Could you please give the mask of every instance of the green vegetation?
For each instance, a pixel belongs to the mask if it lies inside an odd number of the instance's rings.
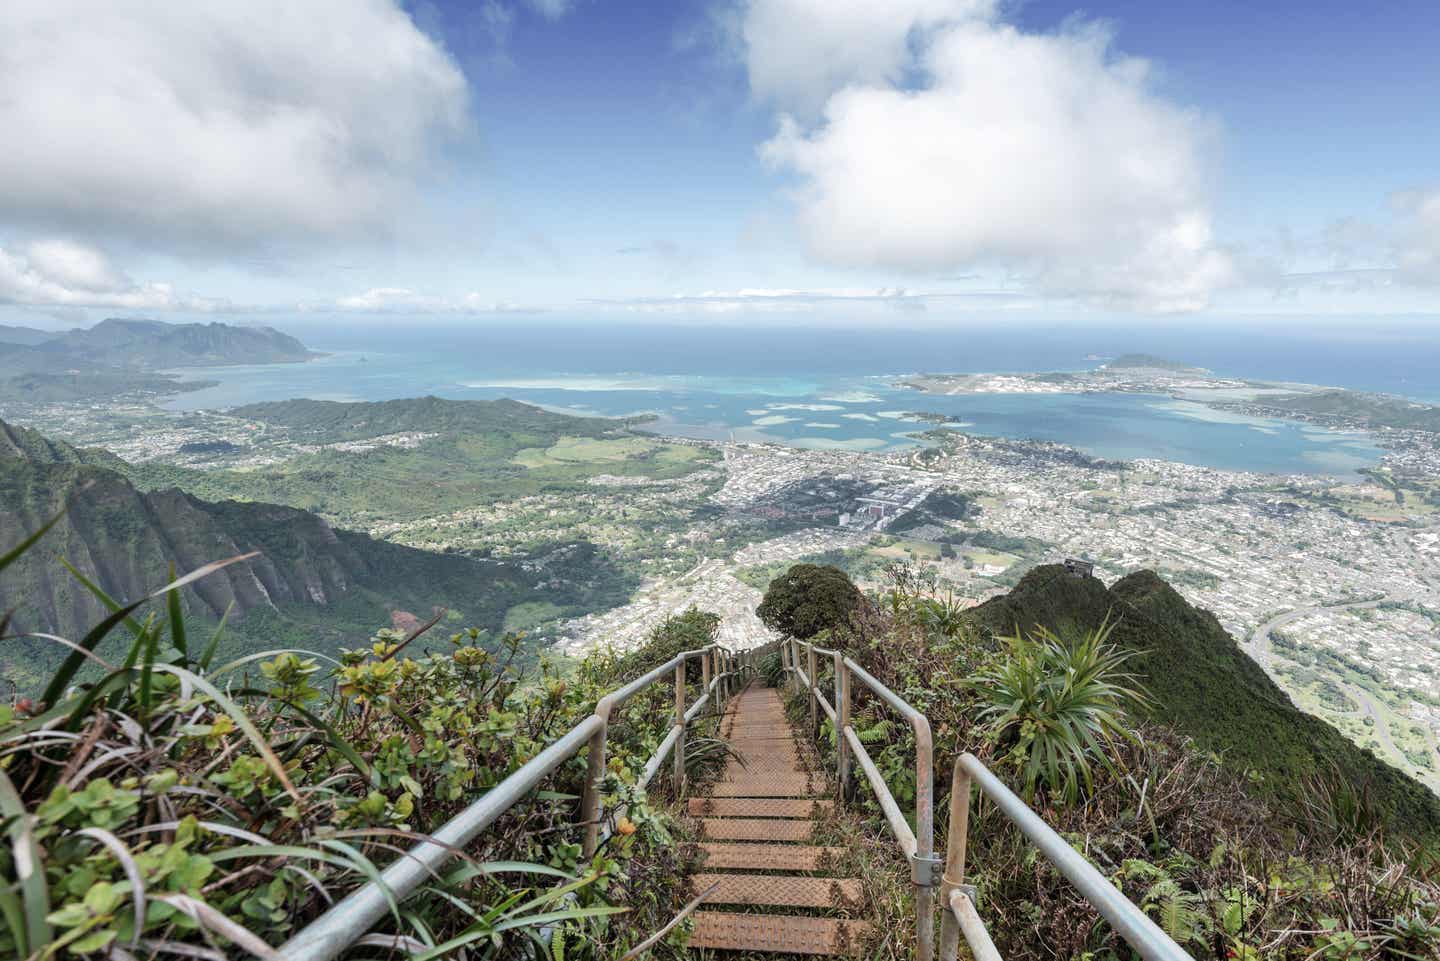
[[[1398,397],[1337,389],[1289,395],[1267,396],[1255,403],[1291,415],[1305,415],[1321,419],[1360,423],[1366,426],[1440,432],[1440,407],[1421,404]]]
[[[151,320],[125,320],[111,318],[89,328],[42,336],[22,328],[0,330],[0,401],[42,403],[102,400],[126,396],[139,397],[197,389],[214,382],[183,382],[155,371],[176,367],[298,362],[317,356],[296,339],[267,327],[237,327],[219,323],[174,325]]]
[[[599,438],[635,421],[615,421],[558,414],[508,399],[489,401],[459,401],[430,396],[377,402],[343,402],[303,399],[253,404],[232,409],[232,416],[289,429],[294,435],[314,444],[360,440],[403,432],[430,432],[447,434],[496,436],[497,446],[531,447],[552,445],[561,435]]]
[[[972,625],[984,636],[1000,636],[1041,626],[1060,632],[1092,630],[1110,620],[1116,621],[1112,639],[1123,648],[1137,652],[1128,665],[1154,697],[1153,707],[1141,714],[1193,738],[1200,747],[1223,756],[1227,764],[1250,772],[1257,791],[1274,798],[1293,798],[1304,793],[1306,783],[1332,763],[1339,763],[1357,783],[1369,783],[1374,802],[1397,832],[1413,836],[1440,836],[1440,797],[1348,740],[1327,723],[1299,709],[1241,649],[1209,612],[1195,608],[1152,572],[1131,573],[1108,589],[1097,579],[1072,577],[1057,565],[1032,568],[1010,594],[987,602],[971,612]]]
[[[13,627],[71,637],[106,614],[105,606],[75,578],[55,575],[59,558],[112,597],[141,597],[154,583],[154,572],[192,566],[207,557],[261,554],[182,590],[181,603],[188,616],[210,627],[228,616],[227,656],[297,644],[329,653],[367,637],[375,623],[424,621],[438,608],[457,609],[492,638],[508,628],[528,628],[625,602],[638,578],[617,566],[613,558],[582,541],[550,545],[543,557],[523,565],[420,550],[332,527],[314,514],[276,504],[204,501],[173,489],[141,492],[109,465],[121,463],[106,453],[78,449],[0,422],[0,550],[8,549],[67,506],[62,519],[31,552],[0,573],[0,610],[11,610]],[[58,646],[33,639],[17,639],[0,649],[0,674],[21,690],[31,691],[64,653]]]
[[[938,812],[946,810],[948,774],[959,752],[972,752],[1018,791],[1032,790],[1034,809],[1196,958],[1294,961],[1434,958],[1440,950],[1440,888],[1435,843],[1440,834],[1440,800],[1288,703],[1207,614],[1195,610],[1150,573],[1133,574],[1110,589],[1057,567],[1037,567],[1007,596],[961,611],[924,577],[904,565],[894,568],[892,584],[827,639],[928,716],[934,735]],[[1015,961],[1134,958],[1133,951],[990,803],[971,803],[966,874],[1002,956]],[[914,737],[887,706],[857,686],[851,722],[903,808],[914,799]],[[909,876],[890,840],[874,842],[863,874],[882,886],[872,899],[893,939],[884,958],[907,958],[914,951],[910,889],[884,878]],[[875,839],[888,832],[880,807],[862,785],[857,802]]]
[[[596,473],[647,480],[682,478],[713,458],[710,452],[629,434],[625,422],[554,414],[516,401],[452,401],[430,398],[354,404],[305,400],[253,405],[232,410],[233,415],[286,429],[290,438],[305,444],[349,443],[400,434],[427,435],[414,447],[380,445],[364,450],[325,449],[254,470],[196,470],[156,464],[135,465],[128,471],[138,486],[148,490],[177,486],[206,499],[267,500],[321,513],[342,526],[367,530],[384,523],[415,523],[417,519],[530,496],[595,490],[587,483]]]
[[[863,595],[844,572],[835,567],[799,563],[771,582],[756,613],[767,627],[796,638],[808,639],[823,631],[845,626],[864,603]]]
[[[415,634],[386,629],[335,659],[307,651],[277,651],[220,664],[218,635],[202,631],[182,613],[181,587],[227,568],[210,565],[150,596],[165,603],[157,617],[138,602],[121,607],[83,635],[36,699],[0,708],[0,813],[10,842],[0,847],[0,957],[259,956],[291,935],[588,715],[598,697],[673,652],[713,641],[716,617],[694,610],[663,624],[641,650],[622,657],[598,652],[565,674],[547,660],[525,670],[515,635],[488,644],[476,629],[453,633],[442,652],[414,656]],[[382,922],[380,931],[426,957],[541,958],[614,959],[669,919],[684,896],[679,886],[686,871],[671,821],[634,786],[637,773],[670,724],[668,686],[642,691],[617,712],[609,727],[605,841],[592,859],[581,858],[576,806],[587,762],[575,757]],[[724,757],[698,738],[694,773]],[[95,652],[122,635],[119,656],[103,660]],[[0,559],[0,574],[25,553],[25,545]],[[85,661],[100,669],[88,681],[79,669]]]
[[[1121,669],[1137,652],[1120,650],[1108,642],[1114,626],[1108,622],[1076,638],[1063,640],[1047,627],[1005,638],[1006,653],[977,673],[971,681],[985,704],[978,717],[986,723],[986,733],[1023,778],[1024,796],[1031,800],[1040,784],[1074,804],[1082,788],[1093,789],[1092,765],[1106,764],[1115,738],[1132,737],[1123,718],[1124,709],[1142,705],[1147,697],[1133,686],[1135,678]],[[932,602],[918,604],[922,619],[934,616]]]
[[[1197,372],[1199,368],[1150,354],[1142,353],[1127,353],[1104,364],[1105,368],[1111,370],[1134,369],[1142,369],[1163,370],[1175,372]]]

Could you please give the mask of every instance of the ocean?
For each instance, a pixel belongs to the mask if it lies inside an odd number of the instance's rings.
[[[676,435],[877,451],[912,446],[925,425],[906,419],[906,412],[921,410],[952,416],[958,429],[977,434],[1056,441],[1108,459],[1153,457],[1230,470],[1351,475],[1383,454],[1362,436],[1318,429],[1292,422],[1234,416],[1155,394],[1039,394],[929,395],[894,386],[896,375],[925,371],[1006,372],[1085,369],[1123,352],[1149,352],[1232,376],[1321,384],[1440,400],[1440,336],[1410,332],[1259,334],[1253,331],[988,326],[939,330],[663,326],[510,321],[467,325],[398,318],[364,325],[275,322],[328,356],[310,363],[182,371],[183,376],[220,380],[220,385],[180,395],[169,405],[176,409],[213,408],[297,397],[344,400],[378,400],[429,394],[460,399],[510,398],[582,414],[613,416],[649,413],[659,418],[653,429]]]

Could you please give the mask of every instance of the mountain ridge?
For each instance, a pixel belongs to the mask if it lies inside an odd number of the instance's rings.
[[[967,621],[983,634],[999,637],[1044,626],[1064,636],[1112,623],[1114,643],[1135,652],[1126,667],[1138,674],[1156,702],[1148,716],[1193,738],[1201,747],[1258,774],[1261,792],[1295,801],[1312,792],[1316,781],[1340,773],[1368,787],[1380,811],[1407,835],[1440,837],[1440,796],[1353,742],[1325,721],[1295,706],[1288,696],[1240,646],[1211,613],[1190,603],[1152,570],[1136,571],[1106,587],[1098,578],[1073,575],[1060,565],[1044,565],[1031,569],[1009,593],[991,599],[965,613]]]
[[[259,626],[285,633],[291,626],[299,638],[331,647],[339,640],[357,643],[399,611],[460,607],[469,626],[499,632],[509,607],[534,598],[540,576],[515,566],[407,547],[336,528],[317,515],[298,508],[254,502],[202,500],[173,487],[142,492],[112,466],[120,461],[105,452],[82,449],[0,421],[0,553],[63,511],[60,520],[33,549],[0,574],[0,611],[14,610],[10,630],[77,637],[109,613],[102,603],[55,563],[60,556],[115,599],[135,599],[154,589],[170,567],[182,573],[207,563],[258,550],[261,556],[229,566],[183,589],[185,610],[214,623],[228,611],[236,621],[260,614]],[[23,682],[60,650],[33,640],[0,644],[0,673]]]

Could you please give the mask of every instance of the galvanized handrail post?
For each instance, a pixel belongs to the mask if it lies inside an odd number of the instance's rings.
[[[682,657],[675,668],[675,692],[674,696],[675,720],[678,731],[674,752],[673,781],[677,800],[683,797],[685,788],[685,745],[686,741],[685,696],[686,661]]]
[[[606,741],[611,711],[607,709],[604,715],[600,717],[601,724],[588,741],[586,780],[581,802],[580,819],[584,827],[582,850],[587,860],[593,856],[598,846],[599,840],[601,795],[601,785],[606,771]]]
[[[819,732],[819,708],[816,671],[816,657],[814,644],[807,644],[807,678],[809,686],[810,730],[812,735]]]
[[[714,649],[704,652],[701,657],[702,675],[702,693],[710,691],[711,678],[712,674],[711,663],[712,657],[718,660],[720,653],[718,649]]]
[[[959,920],[950,908],[952,892],[962,889],[964,883],[971,787],[971,776],[957,763],[953,771],[947,834],[947,854],[940,895],[942,910],[942,923],[939,948],[941,961],[956,961],[961,933]]]
[[[849,671],[842,656],[837,653],[836,658],[838,733],[838,765],[837,780],[839,800],[842,805],[851,797],[850,784],[851,765],[849,745],[844,732],[851,727],[851,680]]]

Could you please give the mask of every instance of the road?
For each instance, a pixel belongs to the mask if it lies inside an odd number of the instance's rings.
[[[1365,601],[1318,605],[1300,608],[1272,618],[1251,633],[1246,650],[1268,674],[1272,674],[1273,657],[1271,650],[1272,633],[1277,629],[1320,610],[1330,611],[1372,609],[1397,598],[1384,597]],[[1402,752],[1393,740],[1389,725],[1384,714],[1368,692],[1361,688],[1338,679],[1334,682],[1349,696],[1361,705],[1361,711],[1352,713],[1366,715],[1371,719],[1375,736],[1395,764],[1406,763]]]

